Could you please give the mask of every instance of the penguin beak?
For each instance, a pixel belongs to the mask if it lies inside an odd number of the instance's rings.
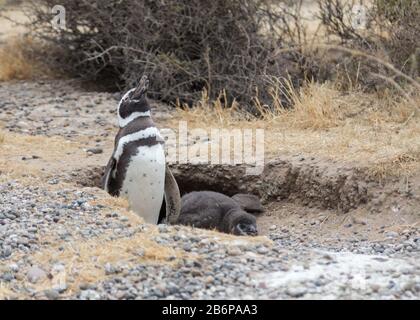
[[[237,225],[236,226],[233,233],[237,235],[250,236],[256,236],[258,235],[258,231],[255,225],[249,224],[245,224],[241,223]]]
[[[256,227],[257,226],[251,225],[250,225],[247,231],[247,234],[251,236],[256,236],[258,235],[258,231]]]
[[[145,75],[143,75],[139,82],[138,86],[137,87],[132,94],[131,99],[139,100],[147,91],[149,86],[149,81],[147,76]]]

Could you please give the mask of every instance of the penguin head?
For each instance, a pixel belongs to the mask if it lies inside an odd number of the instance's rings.
[[[258,235],[256,220],[255,216],[241,210],[240,212],[236,212],[236,214],[232,215],[232,218],[230,222],[230,233],[234,234],[235,235],[250,236],[254,236]]]
[[[118,118],[120,127],[123,127],[133,120],[139,117],[146,116],[150,116],[150,107],[146,96],[149,84],[148,76],[143,76],[140,81],[137,87],[133,88],[124,94],[118,105]]]

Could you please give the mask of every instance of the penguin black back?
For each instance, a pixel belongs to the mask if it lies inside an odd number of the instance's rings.
[[[179,224],[188,225],[200,228],[209,229],[215,229],[222,232],[238,235],[257,235],[256,218],[242,209],[238,203],[231,198],[223,194],[211,191],[200,191],[190,193],[183,196],[181,200],[181,212],[178,221]]]

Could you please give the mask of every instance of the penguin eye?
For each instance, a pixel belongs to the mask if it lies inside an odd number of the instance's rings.
[[[258,232],[257,233],[257,229],[253,224],[242,222],[237,225],[237,229],[239,230],[241,234],[248,235],[256,235]]]
[[[247,225],[244,223],[239,223],[238,226],[239,229],[243,231],[245,231],[247,229]]]

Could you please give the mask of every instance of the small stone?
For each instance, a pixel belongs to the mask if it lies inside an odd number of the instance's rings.
[[[36,266],[34,266],[30,268],[27,273],[27,278],[29,282],[34,283],[35,283],[46,278],[47,277],[47,273],[42,269]]]
[[[103,149],[99,148],[91,148],[86,150],[88,151],[86,152],[89,152],[93,154],[99,154],[103,153]]]
[[[57,290],[52,289],[50,290],[46,290],[44,293],[47,299],[52,300],[56,300],[60,297],[59,292],[55,291]]]
[[[12,253],[12,248],[9,246],[3,246],[3,249],[1,253],[0,251],[0,256],[5,258],[9,257]]]
[[[417,285],[416,281],[412,280],[409,281],[404,285],[402,289],[404,290],[402,291],[412,291],[414,293],[417,291],[416,286]]]
[[[353,223],[355,224],[366,225],[367,223],[365,219],[357,217],[353,217],[352,220]]]
[[[307,292],[307,290],[303,287],[291,287],[293,288],[288,288],[285,293],[292,297],[297,298],[304,296]]]
[[[83,283],[79,285],[79,289],[83,291],[86,290],[90,289],[94,289],[94,285],[93,285],[89,283]]]
[[[68,289],[68,285],[64,282],[61,282],[53,286],[53,290],[59,292],[57,293],[62,293],[66,291]]]
[[[227,253],[232,256],[237,256],[241,254],[241,250],[237,247],[231,247],[227,249]]]
[[[19,270],[19,266],[15,263],[11,263],[13,264],[9,264],[9,270],[13,272],[18,272]]]
[[[204,280],[204,281],[206,284],[210,284],[214,282],[214,277],[212,276],[207,276]]]
[[[187,243],[183,246],[183,250],[187,251],[187,252],[191,251],[192,247],[189,243]]]
[[[0,279],[6,282],[9,282],[15,279],[14,275],[12,273],[8,272],[4,273],[0,278]]]
[[[389,232],[388,232],[384,235],[389,238],[394,238],[398,237],[399,234],[397,232],[391,231]]]
[[[59,183],[59,180],[55,178],[54,178],[50,180],[49,179],[48,184],[54,185]]]
[[[121,271],[120,269],[113,266],[109,263],[106,263],[105,266],[105,273],[106,275],[110,275],[118,273]]]
[[[257,253],[262,254],[266,254],[270,251],[269,250],[268,248],[264,246],[261,246],[257,248]]]
[[[374,284],[376,283],[372,284],[371,283],[370,287],[372,291],[376,293],[377,292],[380,290],[380,285],[378,284]]]
[[[81,292],[79,296],[81,300],[98,300],[102,297],[100,295],[97,291],[89,289]]]

